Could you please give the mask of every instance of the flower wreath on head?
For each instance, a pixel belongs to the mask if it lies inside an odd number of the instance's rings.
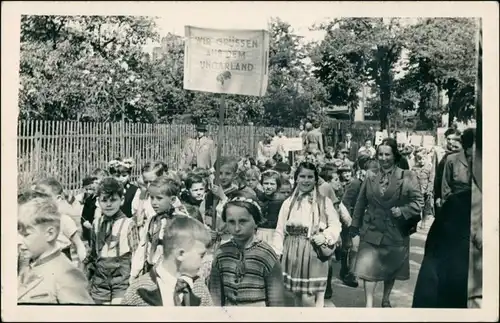
[[[118,160],[116,159],[112,160],[108,163],[108,167],[110,168],[114,168],[115,169],[119,167],[123,167],[128,169],[132,169],[135,165],[135,161],[131,158],[129,158],[122,160]]]
[[[255,206],[258,210],[262,218],[262,211],[260,205],[254,200],[249,198],[243,197],[235,197],[226,202],[227,203],[223,206],[226,208],[228,204],[230,204],[233,202],[244,202],[249,203]]]

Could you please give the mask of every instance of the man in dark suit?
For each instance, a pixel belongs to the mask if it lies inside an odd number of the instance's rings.
[[[345,140],[340,143],[338,148],[341,149],[348,149],[349,153],[348,156],[349,160],[354,161],[358,160],[357,159],[359,148],[360,148],[358,143],[352,141],[352,133],[348,131],[345,135]]]

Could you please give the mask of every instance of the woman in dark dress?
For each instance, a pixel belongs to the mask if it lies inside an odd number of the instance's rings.
[[[408,280],[410,275],[409,264],[409,234],[402,228],[408,223],[417,224],[420,220],[420,216],[423,204],[423,200],[417,178],[412,172],[398,167],[401,158],[395,139],[387,138],[382,141],[377,150],[377,157],[380,166],[378,170],[367,172],[366,177],[361,186],[353,214],[353,218],[351,228],[352,236],[360,235],[360,242],[353,273],[364,283],[366,307],[373,307],[374,292],[378,282],[384,281],[384,288],[381,307],[391,307],[390,296],[395,280]]]
[[[468,129],[461,135],[462,150],[447,156],[444,167],[442,181],[442,207],[431,226],[427,237],[424,256],[415,288],[412,308],[467,308],[467,291],[470,241],[471,205],[471,168],[472,150],[475,134],[474,129]]]

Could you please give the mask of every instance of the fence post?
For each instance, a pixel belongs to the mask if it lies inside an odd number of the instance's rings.
[[[121,158],[127,158],[125,155],[125,123],[123,117],[119,124],[120,129],[119,133],[120,133],[119,137],[120,145],[120,154]]]
[[[250,145],[250,156],[254,157],[255,155],[255,128],[253,122],[249,122],[250,131],[249,129],[250,135],[249,141]]]
[[[34,137],[35,145],[34,163],[35,167],[35,173],[39,173],[40,169],[41,149],[41,136],[39,131],[38,129],[35,133],[35,139]]]

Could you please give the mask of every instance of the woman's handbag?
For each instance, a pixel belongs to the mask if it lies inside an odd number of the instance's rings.
[[[326,242],[319,246],[313,243],[313,248],[315,251],[319,260],[323,262],[329,261],[332,257],[334,253],[336,247],[336,243],[330,245]],[[324,223],[328,224],[328,217],[326,213],[325,208],[326,199],[324,196],[320,196],[318,206],[320,222],[324,221]],[[324,230],[320,230],[321,233]]]

